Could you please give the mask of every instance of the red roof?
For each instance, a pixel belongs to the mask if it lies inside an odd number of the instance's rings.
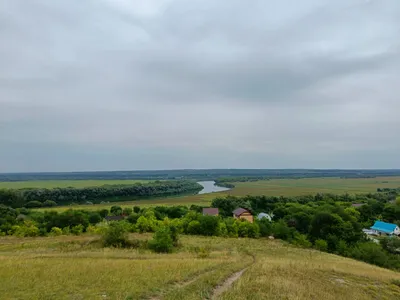
[[[250,213],[250,211],[246,209],[242,208],[237,208],[237,209],[233,211],[233,214],[238,217],[244,213],[246,213],[244,212]]]
[[[219,214],[219,209],[217,208],[203,208],[203,215],[206,215],[215,216]]]

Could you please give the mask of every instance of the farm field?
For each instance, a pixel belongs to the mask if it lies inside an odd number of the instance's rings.
[[[236,195],[257,195],[280,196],[292,196],[313,194],[320,193],[328,193],[341,194],[348,193],[350,194],[376,192],[377,188],[396,188],[400,187],[400,177],[379,177],[375,178],[356,178],[352,179],[332,178],[317,178],[295,179],[280,179],[263,181],[249,182],[243,182],[235,183],[236,187],[232,192]]]
[[[241,182],[235,183],[235,188],[229,191],[198,195],[194,195],[163,197],[152,199],[108,203],[93,205],[86,205],[66,206],[50,208],[40,208],[43,210],[52,210],[63,211],[70,208],[95,210],[105,208],[109,209],[111,205],[119,205],[122,207],[131,207],[137,205],[143,207],[162,205],[172,206],[175,205],[185,205],[189,206],[193,204],[204,206],[208,206],[215,197],[230,195],[236,196],[255,195],[278,196],[292,196],[313,194],[320,193],[332,193],[336,194],[351,193],[349,194],[376,192],[377,188],[395,188],[400,187],[400,177],[381,177],[379,178],[363,178],[351,179],[329,178],[286,179],[280,179],[250,182]]]
[[[47,189],[56,188],[64,188],[71,187],[78,188],[99,186],[106,185],[118,185],[123,184],[128,185],[142,182],[151,182],[144,180],[43,180],[41,181],[27,181],[5,182],[0,182],[0,188],[18,189],[27,188],[49,188]]]
[[[181,236],[182,246],[173,254],[156,254],[143,250],[129,250],[102,248],[96,244],[97,236],[82,235],[39,238],[26,238],[4,237],[0,238],[0,259],[2,267],[0,271],[0,294],[3,299],[184,299],[192,300],[197,299],[335,299],[400,299],[400,287],[394,284],[396,280],[400,281],[400,274],[395,272],[345,258],[313,250],[296,248],[276,240]],[[193,249],[209,245],[209,255],[201,259]],[[143,239],[150,239],[151,235],[132,234],[130,238]],[[229,280],[235,273],[238,281]]]

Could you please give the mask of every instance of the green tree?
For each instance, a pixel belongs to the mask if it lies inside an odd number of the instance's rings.
[[[162,226],[154,234],[153,238],[149,243],[149,248],[156,252],[163,253],[167,253],[172,252],[172,251],[174,247],[173,243],[173,239],[171,236],[170,228]]]

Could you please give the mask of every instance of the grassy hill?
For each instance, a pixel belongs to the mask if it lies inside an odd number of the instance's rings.
[[[176,252],[171,254],[156,254],[143,250],[130,250],[101,248],[96,241],[99,237],[85,235],[38,238],[26,238],[4,237],[0,238],[0,296],[5,299],[187,299],[339,299],[400,299],[400,273],[384,269],[349,259],[312,250],[296,248],[276,240],[232,239],[228,238],[181,236],[182,247]],[[149,239],[149,235],[132,234],[130,238]]]

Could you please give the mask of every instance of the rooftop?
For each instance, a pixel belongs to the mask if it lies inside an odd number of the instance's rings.
[[[244,213],[246,213],[244,212],[250,213],[250,211],[246,209],[242,208],[238,208],[234,210],[233,213],[234,215],[238,217]]]
[[[380,221],[376,221],[374,225],[371,228],[371,229],[387,233],[392,233],[395,229],[397,226],[396,224],[388,223]]]

